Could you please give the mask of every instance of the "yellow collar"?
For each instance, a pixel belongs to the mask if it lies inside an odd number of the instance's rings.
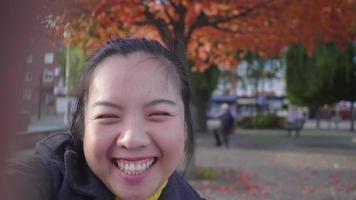
[[[154,192],[154,194],[147,198],[145,199],[148,200],[158,200],[163,190],[166,186],[167,185],[167,181],[165,181],[159,189]],[[119,196],[118,198],[117,196],[115,200],[120,200]]]

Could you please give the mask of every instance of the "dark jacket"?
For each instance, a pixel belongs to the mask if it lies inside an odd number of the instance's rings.
[[[223,113],[220,118],[221,120],[221,131],[226,132],[227,132],[233,127],[234,123],[234,117],[232,115],[230,111],[226,111],[228,112]]]
[[[17,163],[11,167],[8,174],[10,182],[11,189],[7,199],[54,200],[87,200],[91,199],[100,200],[113,200],[114,196],[96,176],[92,172],[86,163],[82,152],[78,152],[73,149],[73,141],[71,135],[67,133],[57,133],[46,138],[36,144],[36,154],[24,162]],[[160,200],[198,200],[202,199],[192,187],[175,172],[169,179],[166,187],[160,196]]]

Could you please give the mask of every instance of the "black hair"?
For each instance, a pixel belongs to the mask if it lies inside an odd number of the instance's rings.
[[[71,125],[71,133],[74,139],[74,146],[79,151],[83,151],[82,141],[84,133],[84,117],[85,107],[89,91],[90,84],[92,80],[93,73],[97,66],[104,60],[112,56],[126,56],[133,53],[141,52],[149,54],[169,61],[171,65],[167,66],[168,67],[173,66],[175,72],[178,78],[179,90],[184,107],[184,117],[187,134],[187,138],[185,146],[186,164],[190,162],[194,152],[195,140],[192,125],[190,106],[190,89],[187,75],[186,68],[176,54],[161,45],[159,42],[145,39],[118,39],[113,41],[109,41],[94,53],[88,60],[85,67],[85,71],[79,84],[76,97],[77,99],[77,103]]]

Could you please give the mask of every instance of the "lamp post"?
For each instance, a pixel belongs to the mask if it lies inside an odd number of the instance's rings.
[[[39,80],[39,94],[38,109],[38,120],[42,119],[41,118],[41,113],[42,97],[42,89],[43,77],[43,73],[40,73]]]
[[[69,62],[70,56],[70,46],[69,42],[66,42],[65,47],[66,45],[66,57],[65,74],[65,97],[64,114],[64,124],[67,125],[69,124],[69,82],[70,60]],[[66,30],[64,33],[64,40],[68,40],[70,36],[69,32],[67,31],[68,23],[66,26]]]

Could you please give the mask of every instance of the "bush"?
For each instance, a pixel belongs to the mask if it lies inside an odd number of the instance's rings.
[[[214,178],[214,173],[211,169],[203,168],[204,169],[199,169],[197,175],[198,178],[201,179],[209,180]]]
[[[237,124],[243,128],[250,129],[265,129],[265,128],[269,129],[282,128],[284,127],[285,119],[286,118],[275,116],[277,115],[272,114],[268,114],[266,115],[262,115],[254,117],[246,117],[241,120]]]

